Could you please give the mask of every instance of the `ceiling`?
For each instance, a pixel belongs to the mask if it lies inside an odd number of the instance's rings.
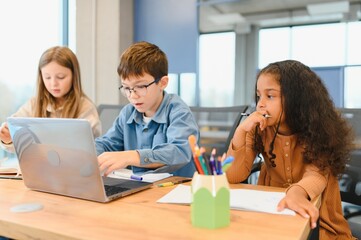
[[[201,33],[225,31],[234,31],[245,34],[249,32],[252,26],[267,27],[298,25],[331,22],[356,21],[361,19],[361,0],[336,0],[247,0],[198,0],[199,12],[199,29]]]

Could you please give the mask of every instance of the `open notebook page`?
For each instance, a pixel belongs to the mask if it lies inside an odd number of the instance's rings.
[[[19,165],[18,159],[15,157],[10,157],[12,158],[8,158],[0,159],[0,178],[21,178],[21,171]]]
[[[254,190],[244,189],[230,189],[230,207],[231,209],[251,211],[264,212],[274,214],[295,215],[295,212],[289,209],[286,209],[280,212],[277,211],[277,206],[280,200],[285,196],[285,192],[274,192]],[[156,202],[160,203],[188,204],[191,204],[191,191],[190,186],[180,184],[167,194],[161,198]]]
[[[146,173],[148,174],[139,175],[142,177],[142,181],[149,182],[155,182],[169,177],[173,175],[172,174],[166,173]],[[108,177],[116,178],[129,179],[130,179],[133,174],[132,170],[128,169],[119,169],[108,175]]]

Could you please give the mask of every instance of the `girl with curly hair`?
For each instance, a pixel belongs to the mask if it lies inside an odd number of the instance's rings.
[[[258,157],[264,158],[258,181],[258,185],[263,185],[286,188],[286,195],[278,204],[279,211],[285,208],[292,209],[303,217],[310,218],[311,228],[315,228],[319,219],[319,233],[320,239],[354,239],[352,235],[347,222],[343,216],[338,180],[338,176],[343,173],[353,145],[353,135],[350,127],[337,110],[325,86],[317,75],[308,67],[298,61],[287,60],[270,64],[260,71],[257,77],[256,90],[256,110],[239,125],[230,144],[227,154],[235,157],[234,163],[226,172],[229,183],[238,183],[246,179],[250,173],[254,160]],[[315,197],[321,195],[321,206],[318,210],[311,202]]]

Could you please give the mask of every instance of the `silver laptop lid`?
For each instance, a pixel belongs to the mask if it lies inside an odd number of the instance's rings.
[[[96,154],[92,130],[88,121],[81,119],[31,118],[17,118],[9,117],[8,122],[16,153],[19,159],[19,163],[25,185],[31,189],[69,196],[96,201],[105,202],[109,200],[105,195],[102,178],[99,169]]]

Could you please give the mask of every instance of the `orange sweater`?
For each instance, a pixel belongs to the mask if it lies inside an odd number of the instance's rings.
[[[297,135],[288,136],[278,135],[275,140],[274,148],[276,168],[270,167],[269,156],[264,156],[266,164],[262,166],[258,181],[258,185],[263,185],[286,188],[296,185],[301,186],[307,193],[311,200],[322,193],[320,211],[320,230],[319,235],[321,240],[326,239],[353,239],[347,222],[343,215],[341,203],[340,191],[337,178],[331,175],[322,175],[314,165],[303,163],[303,146],[297,143]],[[244,134],[238,128],[229,147],[227,154],[235,157],[233,164],[227,171],[227,177],[230,183],[238,183],[246,179],[249,174],[257,154],[253,151],[254,131]],[[262,137],[266,153],[268,153],[270,144],[275,132],[273,128],[269,127],[264,130]]]

